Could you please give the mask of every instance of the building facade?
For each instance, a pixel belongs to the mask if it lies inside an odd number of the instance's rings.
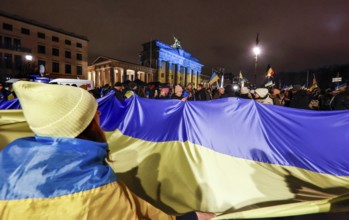
[[[115,59],[107,57],[99,56],[89,67],[88,65],[87,79],[93,80],[96,87],[101,87],[108,84],[112,86],[117,82],[124,82],[127,80],[134,81],[137,79],[142,81],[146,83],[154,81],[154,74],[156,71],[155,69]]]
[[[4,12],[0,12],[0,81],[4,81],[9,78],[20,77],[25,77],[27,73],[39,72],[39,66],[42,65],[45,67],[45,75],[54,78],[85,78],[87,72],[88,60],[88,41],[87,37],[68,32],[54,27],[14,15],[11,15]]]
[[[156,71],[154,77],[154,81],[158,81],[162,83],[168,83],[171,85],[181,84],[183,86],[191,82],[196,85],[201,83],[201,72],[203,66],[198,59],[194,57],[189,53],[180,47],[176,48],[157,40],[156,40],[143,44],[143,50],[140,55],[142,65],[154,68]]]

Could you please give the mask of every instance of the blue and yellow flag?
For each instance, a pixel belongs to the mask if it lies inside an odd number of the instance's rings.
[[[248,82],[247,78],[244,77],[241,71],[240,71],[239,75],[239,79],[240,83]]]
[[[211,76],[209,82],[210,86],[211,85],[220,79],[219,78],[219,77],[215,71]]]
[[[337,91],[341,91],[343,90],[348,86],[346,85],[348,84],[345,83],[341,84],[335,87],[336,92]]]
[[[309,90],[311,93],[314,89],[318,88],[317,81],[314,73],[313,75],[313,79],[311,87],[310,86]]]
[[[268,65],[267,70],[265,76],[266,74],[266,77],[270,78],[271,76],[272,78],[275,73],[273,69],[270,65]]]
[[[349,206],[342,206],[341,203],[347,200],[347,192],[349,188],[349,162],[346,157],[343,146],[349,139],[346,134],[349,124],[342,121],[349,118],[347,112],[314,112],[261,104],[251,100],[230,98],[203,102],[183,102],[172,100],[149,100],[135,97],[122,104],[122,108],[112,110],[120,113],[115,120],[108,120],[108,115],[102,120],[104,130],[113,132],[108,140],[112,157],[116,162],[111,164],[114,169],[138,195],[151,199],[157,207],[168,208],[180,213],[196,210],[224,213],[217,219],[272,217],[349,210]],[[104,110],[107,105],[99,107]]]
[[[240,70],[239,77],[240,80],[244,78],[242,72]]]
[[[178,100],[159,100],[145,99],[134,96],[122,102],[118,101],[112,93],[98,100],[102,126],[107,135],[112,161],[110,165],[122,180],[138,195],[160,208],[171,213],[184,213],[195,210],[214,212],[219,215],[216,219],[277,217],[326,212],[349,211],[348,199],[349,181],[349,161],[347,157],[349,151],[345,144],[349,142],[348,129],[349,114],[345,111],[332,112],[308,111],[263,104],[251,100],[232,98],[219,99],[205,102],[182,102]]]

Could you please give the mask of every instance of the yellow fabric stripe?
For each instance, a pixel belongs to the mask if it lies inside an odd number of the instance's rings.
[[[113,219],[118,220],[143,219],[174,219],[174,217],[166,214],[152,206],[148,203],[132,194],[123,184],[115,182],[95,189],[59,197],[43,199],[28,199],[20,200],[0,201],[0,219],[4,220],[23,219],[48,220],[46,219],[55,220],[70,219],[81,220],[97,220],[109,220]]]
[[[213,219],[235,219],[254,218],[277,217],[286,216],[290,216],[302,214],[307,214],[329,212],[344,212],[349,211],[349,207],[347,207],[349,200],[349,195],[346,195],[332,199],[326,199],[317,201],[301,202],[270,207],[263,208],[259,208],[251,210],[219,215],[219,216]]]
[[[9,143],[18,138],[29,136],[33,136],[34,135],[32,131],[30,129],[24,117],[22,110],[1,110],[0,113],[0,150],[1,150]]]
[[[194,210],[234,213],[235,212],[244,213],[252,209],[268,207],[268,212],[274,212],[275,217],[281,213],[275,206],[289,203],[319,201],[338,197],[347,193],[349,186],[349,177],[338,177],[326,174],[322,174],[294,167],[275,165],[231,157],[188,142],[167,142],[155,143],[141,140],[122,135],[120,131],[115,131],[113,135],[108,138],[113,162],[110,164],[119,177],[136,193],[164,210],[176,213],[183,213]],[[315,202],[311,211],[329,211]],[[293,215],[306,213],[305,209],[296,208],[291,211]]]

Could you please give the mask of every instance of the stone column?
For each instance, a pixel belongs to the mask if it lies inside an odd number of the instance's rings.
[[[127,69],[124,69],[123,80],[124,83],[127,79]]]
[[[186,67],[181,67],[181,80],[180,81],[181,85],[185,87],[186,76],[185,71],[186,73]]]
[[[98,75],[97,73],[98,83],[98,87],[101,87],[101,71],[99,70],[97,71]]]
[[[175,80],[174,81],[174,85],[176,85],[180,83],[179,79],[178,79],[180,76],[181,73],[180,69],[181,71],[181,66],[178,64],[176,64],[175,77],[174,75]]]
[[[194,72],[191,68],[190,73],[191,71],[191,80],[190,81],[195,84],[194,79]]]
[[[109,77],[108,75],[109,81],[109,85],[112,86],[113,86],[115,82],[113,81],[115,81],[114,76],[114,71],[113,67],[110,66],[109,69]]]
[[[192,83],[191,77],[192,79],[192,72],[190,68],[188,66],[186,69],[186,84],[190,83],[191,81]]]
[[[166,62],[165,77],[165,83],[169,83],[169,78],[170,66],[169,62]]]
[[[198,79],[197,75],[197,71],[195,70],[193,70],[193,81],[195,84],[196,89],[198,85],[198,80],[196,79]]]
[[[167,74],[168,78],[167,76],[168,82],[169,84],[173,84],[174,79],[173,77],[173,73],[172,69],[173,67],[171,62],[168,62],[168,69]]]
[[[94,75],[95,81],[95,87],[99,87],[99,70],[97,69],[95,69],[95,77]]]
[[[113,68],[114,76],[114,82],[113,86],[116,82],[120,82],[122,80],[119,79],[120,75],[120,73],[118,69],[117,68]]]
[[[122,84],[125,80],[123,79],[125,79],[124,74],[124,69],[120,68],[120,81]]]
[[[163,60],[159,59],[157,61],[157,76],[154,77],[156,77],[156,81],[157,81],[161,82],[161,78],[162,66],[162,61]]]
[[[94,69],[92,72],[92,79],[96,88],[97,85],[96,80],[96,73]]]
[[[105,84],[105,79],[106,71],[104,67],[101,71],[101,86],[104,86]]]
[[[198,84],[201,80],[200,79],[200,73],[201,72],[197,71],[197,82]]]
[[[106,84],[110,84],[111,79],[110,78],[110,73],[111,71],[109,66],[106,66],[104,70],[104,86]]]

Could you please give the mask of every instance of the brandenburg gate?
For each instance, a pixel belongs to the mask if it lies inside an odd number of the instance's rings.
[[[156,40],[143,44],[143,50],[140,55],[142,65],[155,69],[156,69],[154,76],[154,81],[158,81],[162,83],[168,83],[172,85],[180,84],[184,86],[191,82],[196,86],[201,82],[201,71],[203,66],[198,59],[194,57],[187,51],[183,50],[178,39],[174,37],[176,42],[171,46],[164,43],[160,41]]]

